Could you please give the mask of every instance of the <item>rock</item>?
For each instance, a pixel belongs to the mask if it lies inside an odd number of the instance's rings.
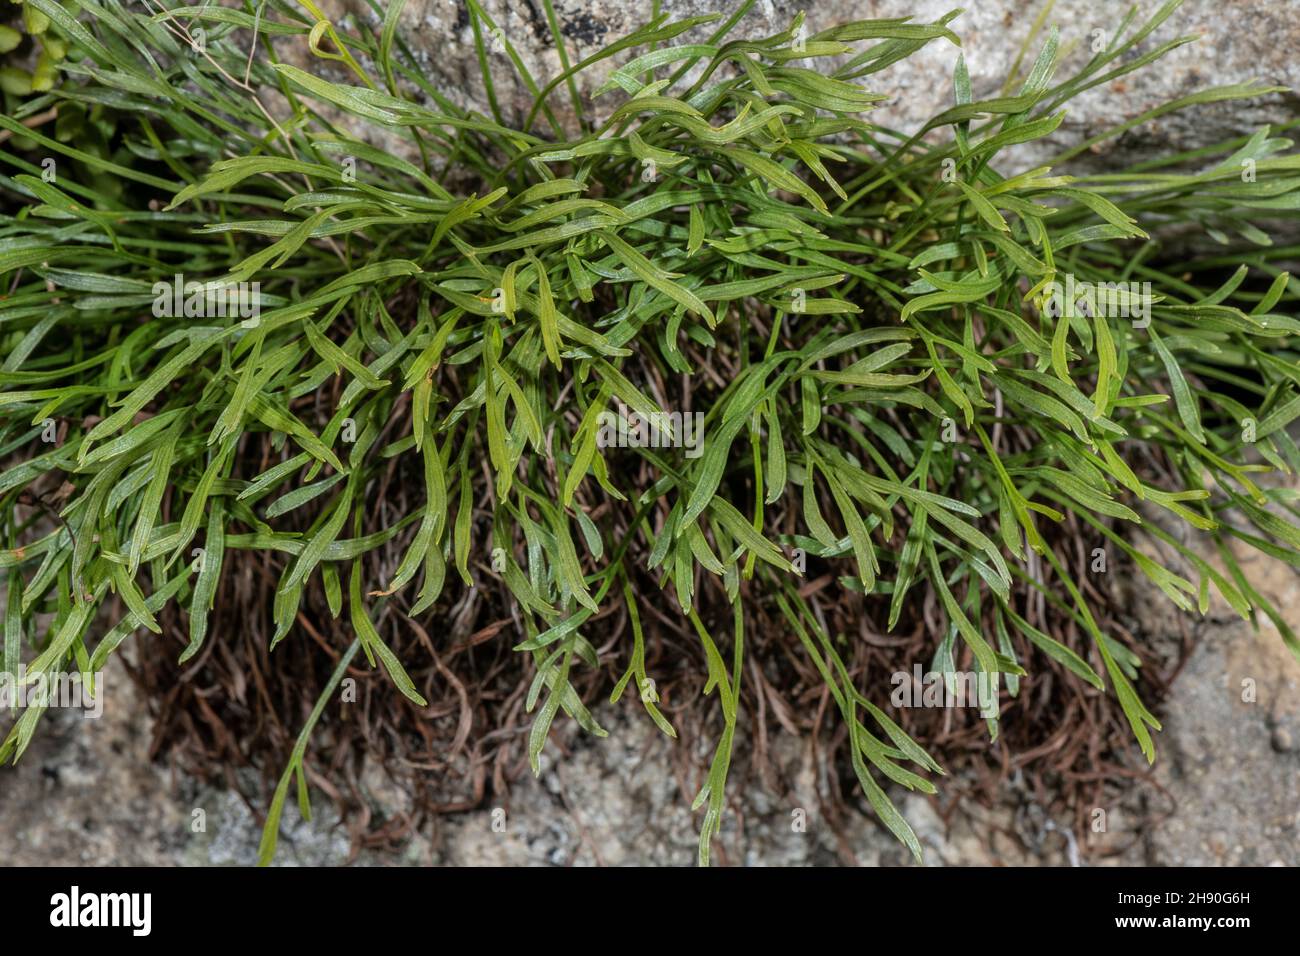
[[[1293,753],[1289,728],[1300,715],[1300,666],[1271,622],[1261,613],[1258,633],[1238,618],[1231,623],[1200,625],[1201,637],[1173,688],[1162,721],[1165,730],[1156,737],[1155,781],[1174,798],[1172,804],[1153,790],[1148,794],[1148,815],[1152,822],[1141,831],[1141,839],[1126,862],[1167,866],[1248,865],[1276,859],[1290,866],[1300,865],[1300,768]],[[1235,551],[1251,584],[1295,626],[1300,609],[1300,577],[1287,565],[1240,549]]]
[[[160,796],[172,789],[165,769],[148,762],[149,722],[142,703],[115,661],[102,677],[103,716],[91,720],[70,709],[51,708],[45,713],[29,748],[16,766],[0,767],[0,859],[11,865],[78,865],[101,864],[152,866],[172,864],[183,851],[189,832],[189,802]],[[6,733],[9,725],[8,711],[0,711]]]

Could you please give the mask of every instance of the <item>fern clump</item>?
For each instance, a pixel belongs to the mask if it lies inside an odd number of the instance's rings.
[[[506,594],[518,652],[532,658],[530,754],[534,767],[559,712],[604,735],[573,683],[578,669],[621,666],[613,700],[629,689],[668,735],[646,663],[643,601],[689,624],[720,702],[724,729],[700,797],[702,862],[718,826],[747,683],[746,637],[755,620],[776,621],[820,675],[849,735],[853,771],[880,819],[919,857],[919,843],[884,791],[885,781],[932,793],[940,765],[898,723],[885,682],[866,682],[844,662],[855,635],[833,632],[802,586],[810,558],[882,629],[937,619],[930,646],[941,671],[965,663],[1013,696],[1036,665],[1053,663],[1116,698],[1147,758],[1158,722],[1137,695],[1139,655],[1103,629],[1074,561],[1078,539],[1125,554],[1179,606],[1205,612],[1215,591],[1242,616],[1270,615],[1295,652],[1300,644],[1249,583],[1226,546],[1233,539],[1297,565],[1295,502],[1257,477],[1300,466],[1287,426],[1300,414],[1295,286],[1266,234],[1295,209],[1300,158],[1268,130],[1197,153],[1157,158],[1130,172],[1070,176],[1061,169],[1079,151],[1171,110],[1272,92],[1256,85],[1214,88],[1144,114],[1061,153],[1051,165],[1006,175],[1005,150],[1054,133],[1072,96],[1140,68],[1174,45],[1143,46],[1177,2],[1140,25],[1134,13],[1075,76],[1058,78],[1055,31],[1001,96],[976,101],[959,58],[950,107],[910,136],[871,123],[872,75],[930,43],[960,44],[952,22],[858,21],[809,35],[801,19],[764,40],[730,40],[738,15],[671,21],[665,14],[545,83],[523,76],[537,100],[523,129],[456,107],[412,65],[391,4],[376,31],[338,29],[307,3],[140,10],[111,0],[25,0],[69,52],[55,89],[25,98],[0,120],[5,213],[0,219],[0,567],[7,577],[4,669],[28,674],[99,670],[131,633],[185,627],[184,662],[229,636],[208,627],[215,600],[245,568],[276,568],[270,648],[310,621],[313,593],[349,634],[271,804],[263,852],[269,858],[292,779],[305,812],[308,737],[359,653],[419,708],[437,671],[393,653],[391,635],[419,621],[436,642],[450,602],[473,586]],[[1227,244],[1211,258],[1169,260],[1160,237],[1188,225]],[[36,117],[94,114],[106,148],[87,152]],[[20,757],[44,710],[31,705],[17,718],[0,755]],[[287,48],[343,64],[347,83],[280,61]],[[484,43],[502,32],[470,1],[489,102],[497,108]],[[595,104],[580,101],[573,76],[615,63]],[[1078,648],[1034,623],[1036,601],[1084,639]],[[1182,570],[1166,567],[1133,545],[1135,528],[1161,540]],[[606,651],[607,610],[625,603],[628,628]],[[1204,536],[1223,560],[1213,565],[1164,519]],[[401,156],[366,144],[366,130],[403,140]],[[388,494],[396,482],[419,490],[404,510]]]

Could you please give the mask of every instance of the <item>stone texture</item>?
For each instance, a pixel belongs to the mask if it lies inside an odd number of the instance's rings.
[[[1154,789],[1145,794],[1149,821],[1133,854],[1133,861],[1161,865],[1300,865],[1300,759],[1293,742],[1300,731],[1300,664],[1285,646],[1276,627],[1262,615],[1259,632],[1239,621],[1201,626],[1199,644],[1174,688],[1158,743],[1160,751],[1155,780],[1172,797],[1172,801]],[[1254,587],[1279,609],[1293,629],[1300,617],[1300,575],[1287,565],[1241,550],[1242,568]]]
[[[16,766],[0,767],[0,863],[7,865],[92,865],[141,866],[250,864],[256,861],[260,831],[249,808],[232,792],[205,787],[148,759],[151,725],[143,702],[115,659],[105,673],[103,716],[89,720],[70,710],[51,709],[46,713],[30,747]],[[276,862],[281,865],[340,863],[346,859],[350,843],[345,832],[331,826],[334,821],[327,810],[312,825],[300,824],[295,810],[290,814]]]

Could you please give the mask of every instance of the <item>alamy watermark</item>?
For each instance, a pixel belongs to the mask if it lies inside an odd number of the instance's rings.
[[[24,665],[19,664],[16,672],[0,671],[0,710],[22,710],[29,707],[71,709],[81,709],[83,718],[96,719],[102,716],[104,699],[103,674],[71,672],[37,672],[28,674]]]
[[[219,318],[241,318],[243,327],[252,328],[260,322],[261,294],[260,281],[220,282],[186,281],[182,274],[176,273],[171,282],[158,281],[151,287],[154,300],[152,309],[154,317]]]
[[[1073,274],[1066,274],[1064,284],[1055,280],[1046,287],[1048,295],[1043,311],[1054,317],[1100,316],[1110,318],[1119,317],[1135,319],[1134,327],[1141,329],[1149,327],[1152,297],[1151,282],[1090,282],[1077,280]]]
[[[898,708],[978,707],[983,718],[995,718],[998,714],[998,677],[996,673],[964,671],[923,672],[918,662],[911,673],[897,670],[890,678],[894,688],[891,694],[891,704]]]
[[[56,893],[50,898],[51,910],[49,920],[51,926],[57,928],[98,927],[119,927],[131,929],[133,936],[140,937],[151,935],[152,894],[147,892],[98,893],[81,891],[79,885],[72,885],[68,893]]]
[[[630,410],[620,402],[617,413],[607,410],[600,412],[596,442],[599,448],[662,448],[683,447],[687,458],[697,458],[701,456],[705,414],[701,412],[690,413],[676,412],[654,412],[647,416]]]

